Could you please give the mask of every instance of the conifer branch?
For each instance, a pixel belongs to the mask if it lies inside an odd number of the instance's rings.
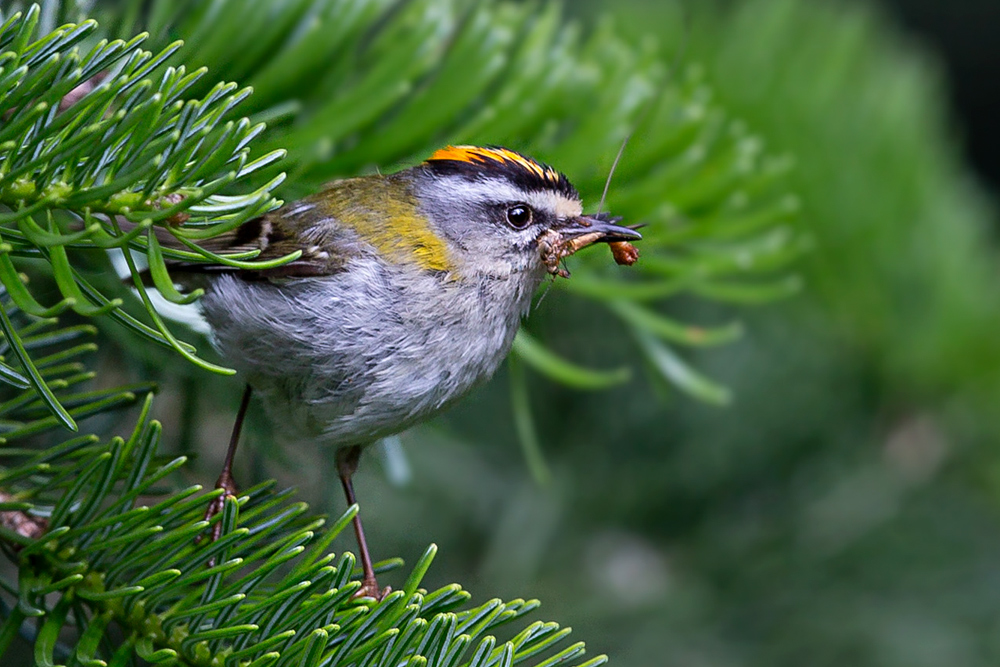
[[[205,493],[197,486],[165,493],[161,486],[185,464],[185,458],[163,459],[157,456],[162,426],[150,418],[153,385],[144,384],[80,393],[72,387],[93,376],[66,362],[94,349],[77,343],[93,335],[92,328],[56,328],[54,322],[36,320],[8,306],[4,312],[30,346],[61,346],[41,366],[52,370],[47,382],[77,419],[141,401],[142,410],[129,437],[78,436],[41,449],[28,446],[27,437],[48,433],[57,426],[32,387],[6,396],[0,406],[5,441],[0,458],[0,550],[19,567],[17,581],[0,581],[0,658],[19,634],[33,641],[36,664],[127,665],[134,655],[148,662],[188,666],[221,665],[385,666],[429,664],[455,666],[528,665],[593,667],[606,661],[604,655],[581,663],[583,644],[567,644],[568,631],[553,623],[523,621],[539,607],[533,599],[470,604],[471,596],[455,584],[431,592],[419,586],[437,551],[431,545],[399,590],[379,602],[351,598],[359,588],[353,554],[330,554],[329,547],[359,509],[355,505],[330,525],[269,481],[226,501],[224,511],[211,521],[223,523],[222,537],[213,543],[194,541],[212,525],[202,519],[206,503],[222,490]]]
[[[241,194],[230,194],[258,170],[281,158],[282,150],[251,160],[248,145],[265,128],[246,119],[226,120],[250,92],[233,84],[218,84],[196,99],[189,91],[207,72],[163,65],[182,45],[177,41],[156,54],[139,48],[148,38],[143,33],[126,41],[98,39],[99,26],[92,20],[62,26],[45,35],[36,34],[41,10],[35,5],[11,15],[0,26],[0,234],[0,278],[17,308],[37,317],[49,317],[70,309],[85,317],[110,316],[144,336],[205,367],[227,372],[196,357],[192,347],[175,338],[146,296],[141,271],[126,253],[134,282],[142,294],[152,328],[122,310],[122,299],[103,293],[80,275],[79,250],[134,250],[147,253],[154,282],[167,299],[182,303],[192,297],[178,294],[167,277],[165,258],[182,257],[190,262],[210,259],[193,241],[190,252],[181,253],[160,247],[153,228],[157,226],[182,239],[200,239],[228,230],[278,205],[270,191],[283,180],[280,174]],[[60,424],[75,430],[75,419],[57,399],[8,321],[0,323],[21,369],[0,374],[0,378],[35,387]],[[62,299],[44,306],[23,282],[13,259],[32,258],[47,264]],[[228,260],[252,263],[252,256],[237,256]]]

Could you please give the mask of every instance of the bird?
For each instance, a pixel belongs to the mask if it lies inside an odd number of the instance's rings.
[[[569,276],[560,262],[584,246],[605,242],[635,262],[635,253],[619,251],[642,236],[608,214],[584,215],[580,194],[563,173],[520,152],[497,146],[449,145],[414,166],[389,174],[378,173],[335,181],[313,195],[285,205],[201,245],[214,253],[258,252],[257,259],[268,260],[298,253],[297,259],[276,267],[256,270],[209,263],[175,264],[172,272],[199,274],[208,285],[201,304],[219,354],[247,380],[217,488],[225,489],[205,513],[208,518],[221,510],[224,496],[237,494],[231,467],[252,393],[261,399],[267,416],[292,441],[311,441],[332,450],[348,505],[357,503],[352,480],[363,448],[438,414],[490,377],[504,360],[537,289],[548,276]],[[381,599],[390,589],[379,589],[360,516],[353,520],[363,575],[358,595]]]

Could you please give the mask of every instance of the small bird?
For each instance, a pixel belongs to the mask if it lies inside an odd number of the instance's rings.
[[[205,247],[214,252],[258,251],[262,261],[302,251],[298,259],[276,268],[252,271],[219,265],[189,264],[177,268],[209,275],[208,288],[202,302],[218,351],[248,382],[217,488],[235,495],[231,466],[252,391],[260,397],[270,418],[290,439],[313,441],[333,449],[348,504],[356,503],[352,480],[362,448],[441,412],[493,374],[508,353],[535,291],[547,275],[569,275],[559,266],[563,257],[598,241],[624,246],[641,235],[606,215],[584,215],[579,194],[563,174],[522,154],[500,147],[448,146],[416,166],[388,175],[377,174],[333,182],[316,195],[289,204],[210,241]],[[378,588],[360,518],[354,520],[364,578],[359,594],[380,599],[387,591]],[[208,517],[222,509],[221,498],[209,508]]]

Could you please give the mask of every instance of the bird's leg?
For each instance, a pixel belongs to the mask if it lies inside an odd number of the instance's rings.
[[[363,571],[363,577],[362,586],[354,597],[371,597],[379,601],[390,592],[392,588],[379,589],[365,537],[360,515],[356,514],[353,519],[353,524],[359,548],[359,554]],[[361,452],[360,445],[337,449],[336,458],[338,472],[347,500],[348,506],[357,504],[352,482],[352,477],[357,468]]]
[[[249,404],[252,392],[252,387],[248,384],[245,389],[235,421],[223,467],[215,485],[215,489],[223,489],[225,493],[211,501],[204,516],[204,520],[209,520],[222,511],[227,497],[236,497],[237,488],[232,476],[232,466],[241,433],[242,427]],[[215,541],[221,536],[222,524],[219,522],[212,526],[210,537],[211,541]],[[197,541],[201,540],[203,536],[198,536]]]

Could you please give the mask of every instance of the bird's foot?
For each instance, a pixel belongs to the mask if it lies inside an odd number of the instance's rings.
[[[368,578],[367,577],[363,580],[361,588],[352,596],[352,599],[366,598],[367,597],[372,598],[379,602],[387,596],[392,591],[391,587],[387,586],[380,589],[376,580],[374,577]]]
[[[235,482],[226,470],[219,477],[214,488],[224,490],[223,494],[213,499],[209,504],[206,510],[203,520],[208,521],[223,511],[226,498],[236,498],[237,490]],[[210,542],[215,542],[221,537],[222,525],[221,521],[214,524],[208,534]],[[195,541],[196,544],[200,543],[206,535],[202,534],[197,537]]]

